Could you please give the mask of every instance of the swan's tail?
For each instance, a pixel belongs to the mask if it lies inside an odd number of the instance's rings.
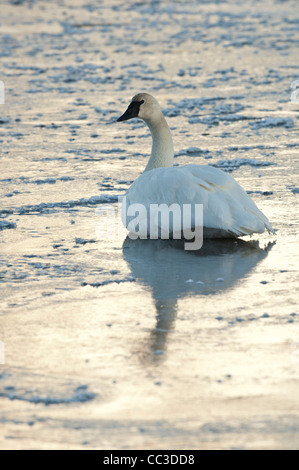
[[[267,222],[265,222],[265,226],[269,234],[273,234],[273,236],[276,232],[276,231],[271,225],[269,221],[267,219]]]
[[[267,230],[269,234],[275,234],[275,230],[274,230],[266,216],[259,210],[253,201],[252,201],[251,207],[243,207],[243,210],[241,214],[239,213],[233,215],[234,223],[231,228],[232,232],[238,236],[251,235],[255,233],[264,233],[265,229]],[[244,218],[244,211],[248,215]]]

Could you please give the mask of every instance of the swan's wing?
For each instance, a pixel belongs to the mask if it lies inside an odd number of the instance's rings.
[[[265,228],[270,232],[275,233],[267,218],[258,208],[254,202],[239,184],[235,180],[230,174],[226,173],[221,170],[214,167],[208,166],[189,165],[181,168],[190,175],[189,182],[192,179],[194,185],[201,189],[193,189],[196,193],[195,198],[196,202],[203,199],[204,209],[204,226],[213,227],[216,219],[220,225],[220,228],[226,229],[237,235],[245,235],[253,233],[263,233]]]
[[[273,230],[268,220],[247,194],[229,174],[211,166],[188,165],[181,167],[159,168],[143,173],[130,187],[127,194],[127,206],[138,203],[149,209],[150,204],[165,204],[169,206],[176,203],[183,208],[183,204],[203,204],[203,223],[204,227],[223,230],[237,236],[263,232],[266,227],[269,231]],[[127,224],[123,218],[125,225]]]

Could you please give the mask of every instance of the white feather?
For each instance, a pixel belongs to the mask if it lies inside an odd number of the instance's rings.
[[[265,215],[259,210],[254,202],[230,174],[211,166],[193,165],[188,165],[180,167],[173,167],[173,149],[170,131],[158,104],[152,96],[144,93],[135,96],[133,100],[143,100],[138,116],[142,118],[148,125],[151,131],[153,139],[152,153],[145,172],[136,179],[126,194],[126,205],[123,209],[122,219],[125,226],[128,227],[129,222],[132,218],[127,215],[126,209],[134,204],[142,204],[147,210],[143,217],[139,213],[138,226],[138,234],[144,236],[149,235],[149,222],[150,206],[165,204],[169,206],[177,203],[181,209],[184,204],[203,204],[203,224],[205,237],[235,237],[257,233],[263,233],[265,229],[274,234],[274,231]],[[182,219],[178,227],[173,220],[172,231],[185,229]],[[191,222],[194,224],[194,217]]]

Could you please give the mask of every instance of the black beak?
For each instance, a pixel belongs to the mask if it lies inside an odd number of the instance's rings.
[[[117,122],[124,121],[128,120],[132,118],[137,117],[137,115],[136,115],[128,108],[123,115],[118,118],[117,121]]]
[[[131,102],[124,114],[117,119],[117,122],[124,121],[137,117],[139,112],[140,106],[144,101],[143,100],[139,102],[137,101],[135,101]]]

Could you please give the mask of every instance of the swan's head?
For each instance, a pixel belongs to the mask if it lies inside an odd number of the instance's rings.
[[[139,93],[132,98],[132,100],[124,114],[117,119],[117,121],[123,121],[138,117],[138,118],[142,119],[147,122],[158,119],[161,114],[161,109],[156,99],[151,95],[147,93]]]

